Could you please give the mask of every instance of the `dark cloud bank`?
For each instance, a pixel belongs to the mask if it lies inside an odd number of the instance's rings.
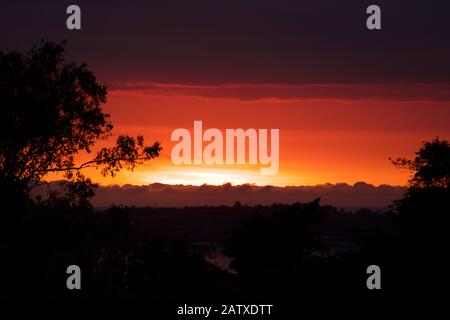
[[[449,0],[376,0],[376,4],[382,8],[382,30],[372,32],[366,29],[367,7],[373,1],[349,0],[345,1],[325,0],[306,1],[290,0],[196,0],[148,1],[140,0],[76,1],[82,12],[82,29],[74,33],[65,27],[66,9],[70,2],[49,0],[35,1],[16,0],[12,1],[0,1],[0,39],[0,50],[26,49],[43,38],[56,41],[67,39],[69,60],[87,61],[102,81],[154,81],[176,83],[218,84],[223,83],[450,83],[450,42],[448,37],[450,4]]]
[[[169,185],[157,183],[139,186],[128,185],[120,186],[102,186],[98,188],[92,204],[97,207],[105,207],[114,204],[120,205],[174,207],[212,205],[234,205],[237,200],[243,204],[254,205],[258,204],[287,203],[310,201],[321,196],[322,203],[340,207],[360,207],[377,208],[386,207],[391,204],[393,200],[401,198],[405,191],[405,187],[383,185],[375,186],[363,182],[359,182],[353,185],[343,184],[328,184],[313,186],[301,186],[283,187],[244,185],[235,186],[228,184],[217,186],[205,185],[199,186]]]

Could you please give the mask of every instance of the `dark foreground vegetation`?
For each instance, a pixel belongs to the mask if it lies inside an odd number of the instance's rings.
[[[18,53],[0,54],[0,194],[1,198],[0,251],[1,297],[33,296],[43,298],[77,297],[83,299],[98,297],[139,298],[158,301],[196,299],[209,300],[230,298],[259,300],[307,295],[447,295],[450,284],[449,190],[450,182],[450,147],[447,141],[438,139],[424,143],[413,160],[399,159],[393,161],[395,165],[411,170],[412,176],[405,196],[394,203],[388,212],[361,211],[352,213],[321,205],[319,199],[306,203],[260,207],[247,207],[237,203],[234,207],[169,209],[113,207],[102,211],[95,210],[90,203],[96,186],[81,174],[83,167],[96,166],[105,174],[113,175],[123,168],[133,169],[135,165],[158,156],[160,147],[158,143],[146,147],[143,137],[120,136],[114,147],[101,149],[92,160],[80,165],[74,162],[74,154],[90,151],[95,142],[106,137],[112,129],[108,116],[99,107],[106,99],[106,88],[97,84],[95,78],[85,65],[64,64],[63,47],[46,42],[23,55]],[[34,199],[29,195],[34,186],[44,183],[46,173],[63,172],[67,180],[63,192],[54,192],[47,198]],[[66,267],[77,264],[82,269],[82,290],[68,290],[66,286]],[[368,290],[366,286],[368,265],[378,265],[382,271],[382,290]]]

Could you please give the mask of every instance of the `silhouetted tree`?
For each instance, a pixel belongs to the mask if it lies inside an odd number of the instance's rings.
[[[161,148],[158,141],[151,146],[145,146],[143,137],[118,136],[115,147],[101,149],[93,159],[81,164],[75,164],[74,156],[80,152],[90,152],[96,142],[108,137],[113,127],[109,115],[102,111],[101,105],[106,102],[107,90],[105,86],[98,84],[95,77],[85,64],[65,63],[64,58],[64,45],[48,42],[44,42],[24,54],[16,52],[6,53],[0,52],[0,191],[7,198],[21,194],[25,198],[31,187],[41,182],[44,176],[51,172],[64,172],[69,180],[80,183],[88,182],[78,172],[85,167],[99,167],[104,175],[114,175],[124,167],[132,170],[137,163],[158,156]]]
[[[450,147],[447,141],[436,138],[430,142],[425,142],[414,160],[400,159],[394,160],[395,165],[412,170],[412,177],[409,182],[408,190],[404,198],[395,202],[394,207],[398,214],[398,221],[402,244],[402,253],[405,258],[406,266],[402,269],[409,279],[405,280],[407,291],[429,294],[446,294],[450,285],[450,240],[448,233],[450,226]]]
[[[89,200],[94,196],[95,183],[83,176],[81,169],[95,166],[104,175],[114,175],[123,168],[132,170],[135,165],[158,156],[161,148],[158,142],[150,146],[145,146],[143,137],[119,136],[114,146],[100,149],[92,159],[80,164],[76,163],[75,156],[81,152],[90,153],[95,143],[109,137],[113,128],[108,114],[102,111],[102,104],[106,102],[107,91],[105,86],[98,84],[95,77],[85,64],[65,63],[64,58],[64,44],[44,42],[25,53],[0,53],[0,195],[1,199],[0,248],[2,255],[0,274],[5,275],[0,296],[28,295],[57,296],[69,294],[65,286],[65,268],[71,264],[81,265],[84,273],[84,287],[88,293],[95,284],[95,270],[102,258],[118,250],[113,243],[119,237],[126,237],[132,224],[127,208],[114,207],[99,214],[93,208]],[[46,175],[52,172],[63,172],[66,182],[60,191],[52,191],[47,199],[31,199],[30,190],[38,184],[43,183]],[[127,256],[121,255],[117,259],[122,261]]]
[[[399,158],[392,160],[393,164],[400,168],[408,169],[413,173],[412,177],[409,181],[409,191],[412,191],[416,189],[437,188],[450,188],[450,147],[447,141],[436,138],[429,142],[424,142],[422,148],[416,152],[416,157],[412,160],[403,158]]]

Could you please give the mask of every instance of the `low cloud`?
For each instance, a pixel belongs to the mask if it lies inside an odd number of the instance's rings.
[[[111,85],[111,90],[116,91],[134,92],[145,95],[168,96],[183,96],[213,99],[227,99],[245,101],[255,101],[271,99],[284,101],[301,100],[349,100],[353,101],[370,100],[395,101],[450,101],[450,84],[444,84],[361,84],[233,84],[211,85],[200,85],[165,83],[141,82],[132,82],[128,83],[116,83]]]
[[[406,189],[404,187],[384,185],[376,186],[362,182],[358,182],[353,185],[343,184],[328,184],[313,186],[295,186],[279,187],[273,186],[237,185],[225,184],[220,186],[204,185],[200,186],[182,185],[170,185],[157,183],[146,185],[100,186],[97,191],[92,203],[97,207],[105,207],[113,205],[144,206],[175,207],[211,205],[211,206],[226,205],[234,205],[237,200],[243,204],[254,205],[259,204],[266,205],[274,203],[289,203],[310,201],[321,196],[322,203],[339,207],[357,207],[380,208],[389,206],[394,200],[402,197]],[[57,183],[53,182],[49,188],[57,188]],[[44,193],[46,187],[42,187],[39,193]]]

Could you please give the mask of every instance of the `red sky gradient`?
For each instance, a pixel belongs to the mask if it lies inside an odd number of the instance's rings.
[[[160,157],[133,172],[121,172],[116,179],[102,178],[97,171],[88,170],[87,174],[102,184],[144,184],[156,182],[194,184],[227,182],[284,185],[310,185],[341,182],[404,185],[408,178],[408,173],[395,169],[388,157],[412,157],[423,141],[437,137],[449,139],[450,99],[450,42],[448,38],[450,2],[446,0],[408,0],[396,1],[380,0],[376,3],[382,8],[382,30],[371,31],[366,28],[367,2],[354,0],[342,2],[327,0],[305,1],[231,1],[227,0],[203,1],[126,1],[122,0],[96,1],[78,0],[83,13],[81,30],[71,31],[64,26],[67,3],[50,1],[32,2],[18,0],[0,4],[3,17],[0,21],[0,51],[27,50],[41,39],[58,42],[67,39],[66,62],[86,62],[100,83],[106,83],[109,88],[105,111],[111,114],[116,134],[144,134],[148,143],[160,140],[164,149]],[[192,130],[193,120],[203,120],[203,128],[280,128],[280,170],[276,176],[260,176],[258,168],[247,166],[198,167],[174,166],[169,157],[173,144],[170,140],[171,132],[179,127]]]
[[[98,172],[89,169],[86,173],[101,184],[144,184],[156,182],[175,184],[219,184],[230,182],[234,184],[251,183],[259,185],[310,185],[345,182],[352,184],[359,181],[375,184],[405,185],[409,173],[397,169],[389,162],[388,157],[413,157],[421,142],[439,136],[447,139],[449,135],[448,121],[450,115],[449,90],[448,85],[360,85],[316,85],[304,86],[233,84],[219,86],[203,86],[171,84],[130,83],[112,86],[107,103],[103,109],[110,114],[115,125],[114,135],[123,134],[143,134],[149,143],[156,140],[161,141],[163,148],[161,156],[132,172],[122,172],[115,178],[103,178]],[[203,120],[203,128],[244,128],[280,128],[280,170],[276,176],[260,176],[259,166],[224,165],[220,166],[175,166],[170,159],[170,152],[175,143],[170,141],[171,132],[177,128],[186,128],[192,132],[194,120]]]

